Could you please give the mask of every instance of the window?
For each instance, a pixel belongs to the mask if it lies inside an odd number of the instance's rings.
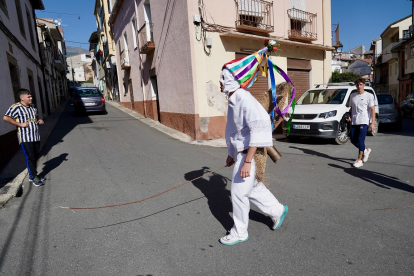
[[[6,0],[0,0],[0,9],[4,12],[7,17],[8,17],[8,13],[7,9]]]
[[[137,48],[136,29],[137,31],[136,26],[136,20],[135,18],[131,20],[132,31],[133,41],[134,49]]]
[[[15,0],[15,2],[17,14],[19,25],[20,31],[23,37],[26,39],[26,37],[24,25],[22,13],[21,5],[20,1],[22,0]]]
[[[108,12],[111,13],[112,11],[112,1],[111,0],[107,0],[108,8]]]
[[[37,51],[36,50],[34,38],[33,31],[33,27],[31,18],[29,10],[26,5],[26,16],[28,24],[30,40],[31,40],[31,43],[33,50]]]
[[[127,35],[128,34],[124,33],[124,56],[127,60],[129,58],[128,51],[128,44]]]
[[[118,49],[120,55],[122,51],[121,48],[121,42],[119,39],[118,44]]]
[[[389,76],[392,76],[392,65],[390,65],[389,70]]]
[[[410,58],[414,57],[414,43],[413,43],[411,44],[410,45],[410,53],[409,54]]]

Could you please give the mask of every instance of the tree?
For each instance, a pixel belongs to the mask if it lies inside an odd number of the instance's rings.
[[[332,78],[331,76],[332,83],[345,82],[352,82],[356,79],[360,77],[361,76],[353,72],[339,73],[338,71],[334,71],[332,74]]]

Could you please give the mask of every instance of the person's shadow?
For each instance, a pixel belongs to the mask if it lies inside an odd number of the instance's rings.
[[[51,172],[51,171],[60,166],[62,162],[69,160],[67,159],[68,153],[64,153],[60,155],[51,159],[44,163],[42,164],[44,165],[41,173],[41,176],[45,176]]]
[[[414,187],[405,183],[401,182],[398,178],[386,175],[378,172],[374,172],[366,170],[359,168],[347,168],[334,164],[327,164],[330,166],[335,168],[342,169],[347,173],[355,177],[359,178],[377,186],[385,189],[389,189],[393,188],[398,189],[409,192],[414,193]]]
[[[353,159],[340,158],[336,158],[328,155],[327,154],[312,150],[303,148],[296,147],[294,146],[290,146],[290,148],[301,150],[304,154],[317,156],[336,161],[344,162],[345,163],[349,163],[348,160],[351,161],[353,161]]]
[[[230,214],[232,211],[231,192],[225,188],[227,184],[231,184],[231,180],[217,173],[214,173],[209,175],[209,179],[202,178],[192,181],[193,185],[199,189],[204,194],[208,201],[208,205],[213,216],[221,223],[225,230],[230,230],[233,226],[233,220]],[[268,225],[271,229],[271,219],[263,214],[253,210],[250,210],[250,219]],[[185,180],[191,180],[201,176],[211,171],[209,167],[202,167],[202,169],[189,172],[185,174]]]

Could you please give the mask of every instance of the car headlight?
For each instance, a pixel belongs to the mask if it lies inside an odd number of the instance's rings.
[[[320,114],[319,117],[319,118],[323,118],[327,119],[327,118],[336,116],[337,112],[336,110],[332,111],[326,112]]]

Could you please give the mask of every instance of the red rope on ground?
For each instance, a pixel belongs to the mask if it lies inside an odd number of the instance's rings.
[[[224,166],[218,169],[207,173],[201,176],[183,183],[179,185],[167,190],[147,198],[140,200],[132,202],[125,203],[113,205],[104,206],[96,207],[62,207],[60,208],[75,210],[84,210],[99,209],[115,207],[128,205],[142,202],[149,199],[153,198],[168,192],[180,187],[184,185],[194,181],[207,175],[211,174],[220,170],[228,166]]]

